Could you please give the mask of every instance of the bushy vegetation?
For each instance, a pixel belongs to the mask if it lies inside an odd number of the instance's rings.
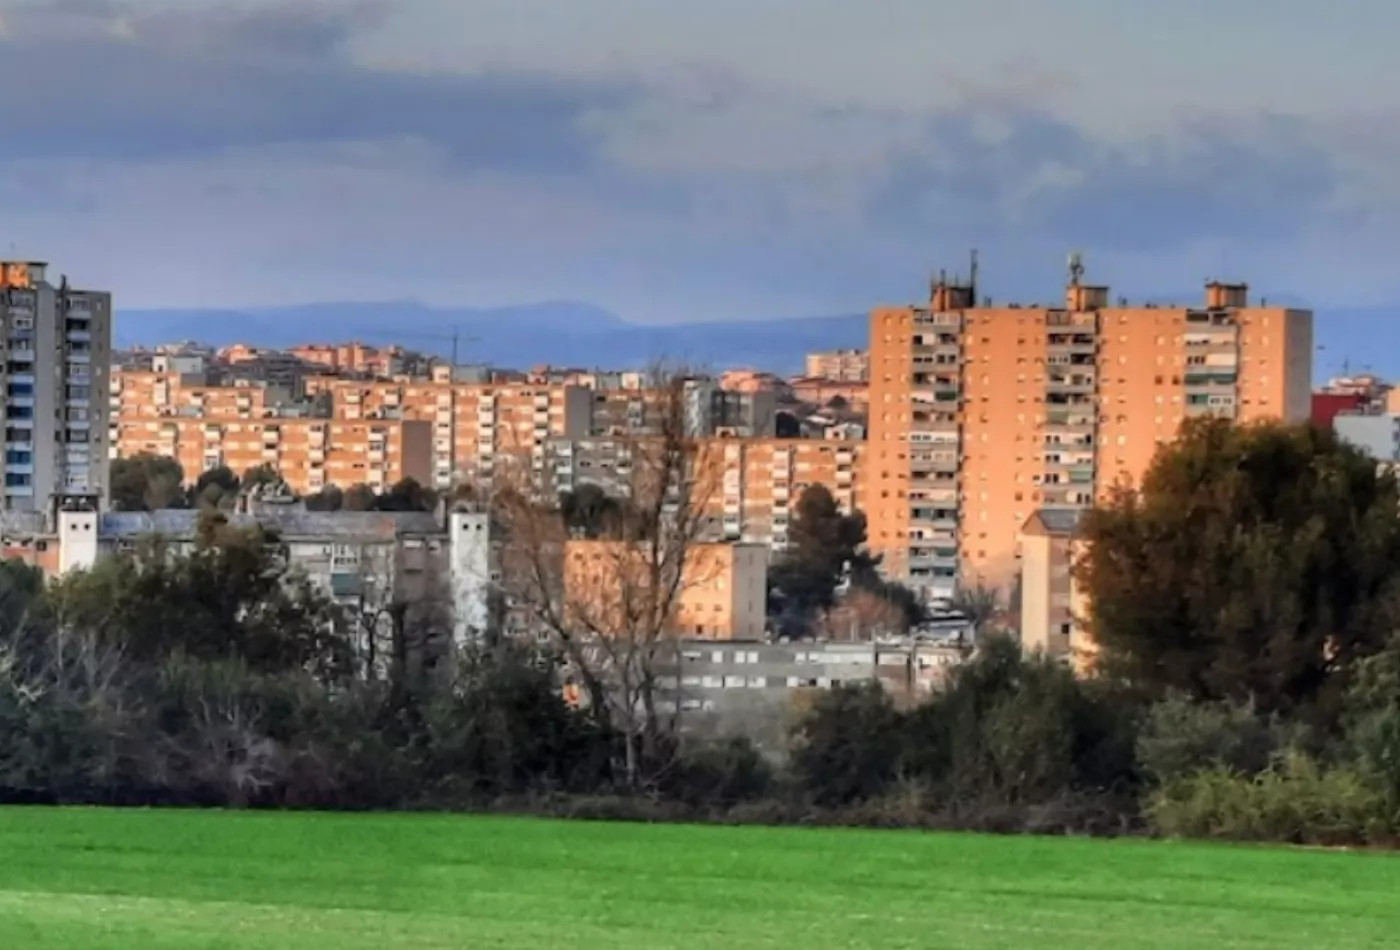
[[[1330,844],[1392,842],[1400,826],[1400,492],[1392,478],[1327,434],[1305,427],[1236,426],[1210,419],[1186,426],[1179,442],[1162,450],[1139,490],[1122,490],[1087,517],[1077,574],[1094,607],[1089,626],[1099,648],[1089,677],[991,634],[933,695],[902,706],[873,683],[818,692],[796,720],[782,761],[762,757],[742,738],[702,743],[675,732],[673,719],[655,713],[652,667],[629,705],[608,700],[594,674],[578,706],[566,702],[560,656],[495,638],[463,651],[431,610],[396,612],[389,643],[370,651],[318,588],[284,571],[277,537],[232,528],[211,506],[194,550],[177,556],[154,545],[48,584],[17,562],[0,565],[0,799],[346,808],[513,807],[576,815],[943,826],[1051,832],[1123,832]],[[800,499],[791,548],[774,568],[775,611],[800,629],[833,607],[843,586],[882,601],[872,624],[904,609],[863,551],[863,520],[840,512],[825,491],[809,490]],[[555,535],[610,536],[635,513],[591,490],[561,499]],[[156,493],[172,474],[155,467],[141,492]],[[992,615],[997,600],[972,596]],[[648,633],[647,659],[661,641]]]

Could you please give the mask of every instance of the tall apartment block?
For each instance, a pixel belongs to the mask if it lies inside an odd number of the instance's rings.
[[[1246,285],[1210,282],[1200,306],[1110,305],[1108,287],[1084,284],[1082,263],[1074,256],[1062,304],[993,306],[977,299],[976,281],[936,281],[927,305],[876,309],[870,316],[869,441],[863,480],[870,542],[888,572],[933,597],[950,595],[960,584],[1011,588],[1019,577],[1022,529],[1037,511],[1083,509],[1119,482],[1140,480],[1160,444],[1173,438],[1185,418],[1209,413],[1246,421],[1271,417],[1294,421],[1308,418],[1313,344],[1311,311],[1249,304]]]
[[[107,375],[110,364],[111,303],[109,293],[75,290],[63,279],[55,286],[48,279],[45,263],[0,261],[0,315],[4,322],[5,450],[3,510],[47,510],[55,498],[66,495],[105,496],[107,491]]]

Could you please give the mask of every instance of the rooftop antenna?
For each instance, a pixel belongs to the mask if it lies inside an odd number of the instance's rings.
[[[1077,251],[1070,253],[1068,259],[1068,267],[1071,286],[1078,286],[1083,275],[1084,271],[1084,267],[1081,253]]]
[[[977,299],[978,267],[978,251],[974,248],[970,253],[969,296],[975,306]]]

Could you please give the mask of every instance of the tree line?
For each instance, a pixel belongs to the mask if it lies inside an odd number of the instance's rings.
[[[322,591],[287,581],[273,537],[234,530],[212,513],[191,554],[133,551],[48,585],[21,563],[0,568],[0,794],[9,800],[170,802],[330,808],[503,807],[575,814],[1181,835],[1323,843],[1392,843],[1400,813],[1400,495],[1392,474],[1318,427],[1192,420],[1173,443],[1162,447],[1140,485],[1118,487],[1083,519],[1076,576],[1093,607],[1081,620],[1096,649],[1089,676],[1023,650],[1010,636],[988,635],[934,696],[903,705],[872,684],[803,693],[794,702],[785,756],[772,762],[739,738],[710,743],[689,739],[655,702],[657,685],[644,657],[663,647],[675,558],[701,528],[675,513],[704,508],[704,486],[641,495],[625,505],[586,495],[544,506],[504,491],[490,501],[511,559],[505,568],[510,606],[543,634],[523,641],[503,629],[457,649],[431,614],[397,623],[389,664],[368,664]],[[776,613],[813,617],[866,584],[880,593],[878,573],[865,557],[859,517],[839,513],[814,491],[795,520],[792,551],[774,565]],[[581,605],[568,603],[543,554],[586,534],[634,538],[646,570],[602,606],[627,618],[601,664]],[[568,702],[560,682],[591,674],[580,702]],[[682,461],[660,450],[672,480],[690,476]]]

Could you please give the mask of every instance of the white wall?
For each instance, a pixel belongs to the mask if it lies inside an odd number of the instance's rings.
[[[489,515],[485,513],[453,511],[449,516],[450,557],[450,583],[454,615],[454,637],[459,645],[465,645],[485,631],[489,620],[489,596],[492,588],[491,571]]]

